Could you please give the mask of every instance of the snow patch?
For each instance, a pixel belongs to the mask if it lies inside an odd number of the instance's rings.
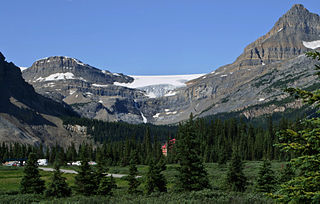
[[[121,75],[117,73],[113,73],[114,76],[119,76]]]
[[[108,87],[110,85],[97,84],[92,84],[92,86],[99,87]]]
[[[143,120],[143,123],[147,123],[147,118],[142,114],[144,113],[140,112]]]
[[[78,90],[75,89],[73,90],[69,90],[69,94],[72,95]]]
[[[104,102],[101,100],[97,101],[102,104]]]
[[[281,28],[276,32],[279,32],[283,30],[283,28]]]
[[[228,75],[222,75],[219,77],[226,77]]]
[[[67,73],[56,73],[48,76],[44,78],[40,77],[37,79],[35,80],[38,81],[56,81],[61,80],[76,79],[74,76],[74,74],[70,72],[65,72]]]
[[[150,98],[154,98],[158,97],[154,94],[156,93],[151,92],[147,93],[144,95]]]
[[[263,61],[262,63],[263,67],[265,64]]]
[[[264,101],[266,99],[264,98],[259,98],[259,102]]]
[[[21,72],[27,69],[29,67],[19,67],[21,71]]]
[[[175,87],[182,87],[187,85],[184,83],[193,79],[198,78],[204,75],[205,74],[192,74],[188,75],[164,75],[144,76],[137,76],[135,75],[129,76],[135,79],[132,83],[124,83],[114,82],[114,85],[120,86],[124,86],[130,88],[140,88],[148,86],[166,84],[172,85]]]
[[[153,118],[158,118],[160,114],[161,113],[155,113],[157,114],[153,115]]]
[[[320,47],[320,40],[318,40],[309,42],[302,41],[304,46],[311,49],[315,49]]]
[[[163,96],[172,96],[176,95],[177,92],[173,91],[170,91]]]
[[[170,109],[165,109],[165,113],[166,112],[170,111]]]

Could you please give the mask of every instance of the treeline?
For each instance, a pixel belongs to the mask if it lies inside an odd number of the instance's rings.
[[[64,125],[78,125],[87,127],[87,133],[93,137],[94,141],[99,143],[108,142],[122,141],[128,138],[133,138],[138,141],[143,139],[145,133],[145,129],[148,128],[150,133],[153,137],[157,136],[161,140],[165,140],[168,136],[172,137],[176,134],[177,130],[177,126],[161,125],[154,125],[149,123],[147,124],[131,124],[123,122],[107,122],[99,120],[85,118],[69,117],[63,117],[62,119]]]

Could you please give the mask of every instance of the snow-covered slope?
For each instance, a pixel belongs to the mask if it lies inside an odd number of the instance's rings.
[[[121,83],[115,82],[114,85],[121,86],[143,90],[146,92],[148,97],[152,98],[164,96],[171,96],[175,93],[171,91],[174,90],[174,89],[185,86],[187,81],[203,76],[205,74],[191,74],[187,75],[165,75],[143,76],[137,76],[135,75],[129,76],[135,79],[132,83]]]

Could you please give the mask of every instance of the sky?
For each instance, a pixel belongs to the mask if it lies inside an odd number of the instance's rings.
[[[296,3],[301,3],[311,12],[320,14],[320,2],[316,0],[268,0],[263,1],[251,0],[225,0],[221,1],[215,0],[27,0],[1,0],[0,14],[1,24],[0,50],[6,57],[7,61],[12,61],[18,66],[29,67],[38,59],[50,56],[66,56],[73,57],[98,68],[130,75],[161,75],[207,73],[212,71],[223,65],[232,63],[242,52],[246,45],[252,42],[269,31],[280,17]]]

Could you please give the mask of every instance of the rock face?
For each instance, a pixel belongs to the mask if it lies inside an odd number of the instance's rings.
[[[268,33],[247,46],[242,54],[231,64],[223,66],[215,71],[208,74],[187,82],[187,86],[171,90],[161,97],[153,98],[146,97],[146,93],[155,87],[146,87],[144,91],[118,86],[122,83],[131,83],[133,78],[120,74],[114,74],[94,68],[75,59],[63,57],[51,57],[37,61],[29,68],[23,71],[23,76],[29,83],[33,85],[38,93],[69,104],[82,116],[112,121],[125,121],[133,123],[150,122],[156,124],[170,124],[179,122],[187,119],[192,112],[197,118],[218,113],[244,110],[242,114],[248,117],[253,117],[277,111],[284,111],[288,108],[297,108],[302,105],[278,105],[281,101],[285,103],[287,96],[282,90],[287,87],[319,88],[314,75],[314,61],[305,57],[304,53],[320,47],[320,19],[319,15],[311,13],[300,4],[294,6],[278,20]],[[266,104],[270,108],[264,108],[248,111],[248,107],[256,106]],[[159,92],[159,96],[164,94]]]
[[[134,79],[125,75],[98,69],[73,58],[58,56],[50,57],[36,61],[31,67],[23,71],[23,77],[28,83],[32,84],[37,92],[43,95],[51,98],[59,102],[64,102],[72,106],[72,108],[82,116],[90,118],[100,119],[110,121],[125,121],[135,123],[143,122],[143,118],[137,105],[135,100],[139,98],[146,98],[143,91],[113,85],[115,82],[120,83],[131,83]]]
[[[48,145],[60,144],[62,146],[68,145],[71,141],[82,142],[86,138],[77,138],[77,134],[71,134],[63,127],[62,122],[58,117],[66,115],[71,116],[76,115],[68,105],[56,102],[41,95],[36,93],[31,85],[25,82],[21,75],[20,69],[13,64],[6,62],[4,57],[0,52],[0,91],[1,95],[0,102],[0,142],[20,142],[30,144],[39,144],[43,142]]]

